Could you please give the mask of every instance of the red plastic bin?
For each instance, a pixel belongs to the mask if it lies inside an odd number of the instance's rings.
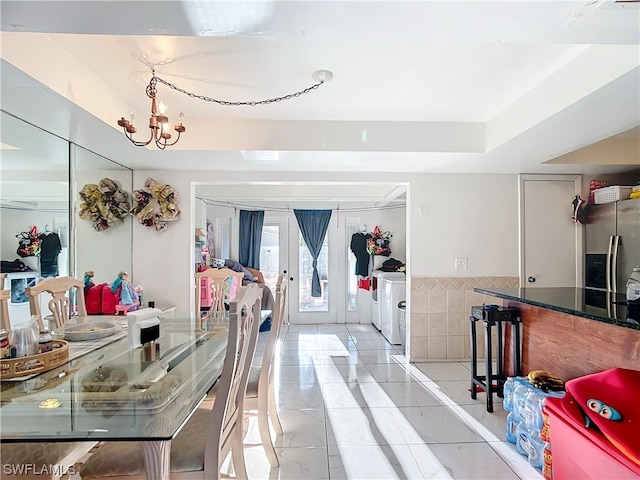
[[[599,432],[593,429],[587,429],[584,425],[584,417],[573,401],[566,398],[546,398],[544,409],[550,420],[553,480],[573,479],[578,480],[638,480],[640,476],[640,466],[635,463],[621,453]]]

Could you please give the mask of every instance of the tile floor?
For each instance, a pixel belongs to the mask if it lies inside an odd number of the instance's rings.
[[[405,364],[404,356],[381,336],[373,325],[339,325],[284,326],[280,344],[277,393],[280,416],[285,433],[277,438],[276,446],[280,461],[278,469],[270,467],[260,444],[257,425],[250,424],[245,446],[249,477],[253,479],[385,479],[542,479],[541,474],[527,463],[504,438],[506,415],[498,398],[494,403],[495,413],[486,413],[483,393],[475,401],[470,399],[468,363],[454,361]]]

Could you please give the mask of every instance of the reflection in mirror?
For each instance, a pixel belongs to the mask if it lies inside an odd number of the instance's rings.
[[[12,327],[26,322],[30,319],[29,303],[24,289],[44,277],[69,275],[69,155],[68,142],[2,111],[0,118],[1,132],[0,220],[0,244],[2,264],[2,272],[8,274],[3,288],[12,290],[9,306],[9,315]],[[38,250],[26,248],[19,253],[19,235],[31,231],[35,227],[39,241],[40,255],[34,255]]]
[[[72,268],[76,278],[82,279],[87,271],[94,271],[93,283],[113,283],[120,271],[127,271],[132,278],[132,220],[130,215],[123,213],[126,209],[122,202],[107,201],[106,196],[102,195],[103,204],[100,208],[102,223],[90,220],[87,214],[84,219],[80,217],[81,203],[87,203],[79,196],[82,190],[85,194],[92,191],[95,200],[100,193],[90,185],[101,186],[102,179],[111,179],[120,190],[121,197],[125,196],[130,205],[133,179],[131,170],[81,147],[71,145],[72,171],[72,239],[75,254]],[[119,206],[121,213],[113,214]],[[103,181],[103,190],[107,189]],[[118,223],[117,216],[123,223]]]

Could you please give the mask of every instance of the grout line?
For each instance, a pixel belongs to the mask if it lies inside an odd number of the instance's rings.
[[[402,366],[448,409],[458,417],[480,436],[517,475],[521,479],[539,480],[543,478],[542,474],[537,470],[531,466],[525,458],[510,447],[503,440],[499,438],[484,425],[465,410],[456,402],[449,397],[438,387],[436,382],[432,380],[414,365],[407,362],[405,355],[392,355],[393,359]]]

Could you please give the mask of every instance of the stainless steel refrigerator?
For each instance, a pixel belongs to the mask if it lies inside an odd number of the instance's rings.
[[[606,293],[608,311],[615,310],[616,303],[623,303],[626,281],[630,275],[634,266],[640,266],[640,199],[633,199],[598,205],[589,206],[588,222],[585,226],[585,249],[586,253],[585,270],[585,287],[589,290]]]

